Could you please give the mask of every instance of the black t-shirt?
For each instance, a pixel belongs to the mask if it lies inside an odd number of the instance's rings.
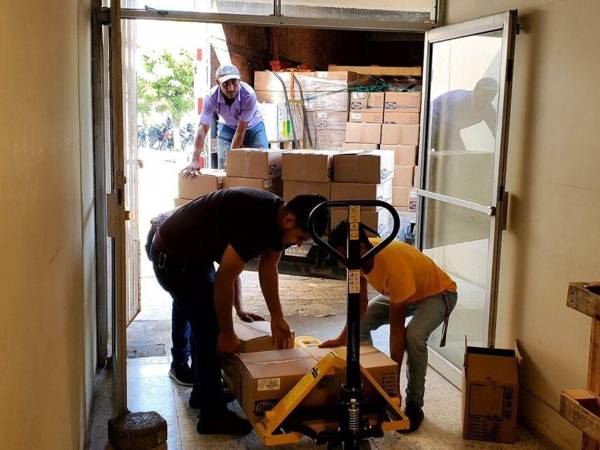
[[[196,261],[219,262],[227,245],[231,245],[243,260],[247,262],[263,253],[267,249],[283,251],[282,232],[277,222],[278,212],[283,200],[275,194],[251,188],[237,187],[213,192],[198,198],[183,206],[171,215],[159,228],[160,236],[166,247],[166,255],[187,261]]]

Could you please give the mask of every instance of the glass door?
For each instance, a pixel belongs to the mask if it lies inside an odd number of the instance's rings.
[[[432,365],[455,384],[460,384],[460,368],[463,364],[465,335],[470,345],[493,346],[495,337],[496,300],[501,238],[507,203],[507,195],[504,188],[507,134],[508,128],[514,40],[516,25],[516,10],[459,24],[435,29],[426,33],[425,46],[421,143],[419,159],[420,175],[419,193],[420,203],[417,245],[457,282],[459,302],[451,317],[446,347],[439,348],[441,327],[432,334],[430,349]]]

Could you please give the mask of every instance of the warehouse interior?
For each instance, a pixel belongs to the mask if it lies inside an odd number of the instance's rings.
[[[3,248],[8,256],[1,265],[5,288],[2,300],[4,311],[0,329],[6,352],[2,360],[1,403],[0,422],[5,433],[3,448],[82,449],[88,444],[98,366],[96,334],[97,297],[95,201],[94,182],[91,34],[91,2],[72,3],[58,2],[50,9],[35,9],[25,4],[14,5],[1,19],[0,48],[12,64],[1,72],[3,100],[0,114],[7,129],[0,180],[3,204],[10,212],[2,221]],[[585,43],[594,40],[594,19],[600,12],[595,2],[582,0],[577,2],[501,1],[485,2],[447,0],[443,23],[450,25],[519,7],[520,32],[516,42],[510,133],[506,175],[510,201],[506,229],[503,233],[496,334],[497,347],[512,348],[517,344],[523,358],[520,370],[520,421],[545,443],[540,448],[580,448],[581,432],[560,415],[561,390],[587,386],[590,320],[566,306],[569,282],[598,280],[597,232],[599,195],[596,112],[599,99],[594,87],[600,63],[589,56]],[[458,440],[456,449],[478,445]],[[443,436],[434,426],[427,432]]]

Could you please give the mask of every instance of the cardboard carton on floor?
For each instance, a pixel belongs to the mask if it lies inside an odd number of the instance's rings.
[[[381,124],[373,123],[359,123],[347,122],[346,129],[345,142],[373,144],[379,144],[381,139]]]
[[[379,123],[379,124],[383,122],[383,111],[375,112],[365,112],[361,111],[357,112],[353,111],[350,111],[348,117],[348,122],[363,123]]]
[[[421,92],[395,92],[389,91],[385,93],[385,109],[389,110],[405,112],[420,112],[421,102]]]
[[[381,112],[383,111],[385,96],[384,92],[351,92],[350,97],[350,111],[377,111]]]
[[[381,183],[390,178],[394,175],[394,152],[385,150],[365,150],[359,151],[347,152],[334,155],[333,160],[333,167],[334,181],[340,182],[376,184]]]
[[[331,200],[375,200],[390,201],[392,197],[392,185],[391,180],[387,180],[386,182],[378,184],[348,183],[331,182]]]
[[[399,144],[406,145],[418,145],[419,137],[419,125],[384,124],[381,125],[381,144],[388,145],[395,145]]]
[[[325,150],[294,150],[284,152],[282,158],[282,180],[290,180],[312,182],[330,182],[333,163],[333,156],[338,152]]]
[[[420,113],[412,112],[399,112],[391,110],[386,110],[384,116],[383,121],[384,123],[393,124],[414,125],[420,123]]]
[[[226,176],[223,181],[223,189],[240,186],[245,187],[249,187],[274,193],[278,195],[281,195],[283,187],[282,186],[282,181],[278,179],[246,178],[242,177],[232,177]]]
[[[226,170],[227,176],[248,178],[267,179],[279,178],[281,174],[281,151],[260,149],[243,148],[241,149],[232,149],[227,154]]]
[[[514,350],[484,348],[467,346],[464,361],[463,394],[463,438],[508,443],[514,443],[517,438],[518,398],[519,391],[518,368],[518,357]]]
[[[343,149],[348,150],[372,150],[379,149],[379,145],[377,144],[370,144],[354,143],[350,143],[344,142],[342,146]]]
[[[394,176],[392,182],[393,186],[405,186],[412,187],[414,179],[414,166],[408,166],[396,165],[394,171]]]
[[[393,150],[395,155],[394,157],[395,165],[402,165],[406,166],[415,165],[417,158],[417,145],[403,145],[399,144],[395,145],[391,145],[381,144],[380,149]]]
[[[288,201],[294,198],[295,196],[305,194],[319,194],[323,196],[327,199],[330,199],[330,182],[309,182],[290,180],[283,180],[283,196],[284,200]]]
[[[216,169],[201,169],[200,174],[192,178],[190,177],[184,177],[182,172],[179,172],[178,177],[178,197],[184,199],[193,199],[222,188],[223,180],[225,175],[224,171]]]

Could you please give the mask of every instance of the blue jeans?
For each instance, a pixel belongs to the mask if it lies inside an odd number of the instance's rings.
[[[172,307],[172,331],[171,335],[172,339],[172,346],[171,350],[172,358],[172,366],[188,364],[190,356],[191,326],[184,313],[173,300]]]
[[[226,163],[227,153],[229,150],[236,130],[220,122],[217,127],[217,143],[218,165],[218,169],[225,169]],[[246,148],[261,148],[268,149],[269,145],[266,134],[264,123],[261,121],[253,127],[246,130],[244,137],[243,146]]]
[[[406,329],[407,376],[406,403],[422,408],[425,389],[425,379],[428,361],[428,355],[427,342],[430,335],[444,320],[446,313],[450,314],[457,304],[457,293],[445,292],[447,293],[431,296],[410,304],[407,311],[407,317],[413,317]],[[365,314],[361,320],[360,335],[361,340],[371,342],[371,331],[376,329],[385,324],[389,324],[389,298],[383,295],[379,295],[370,301]],[[446,303],[449,307],[446,312]]]

